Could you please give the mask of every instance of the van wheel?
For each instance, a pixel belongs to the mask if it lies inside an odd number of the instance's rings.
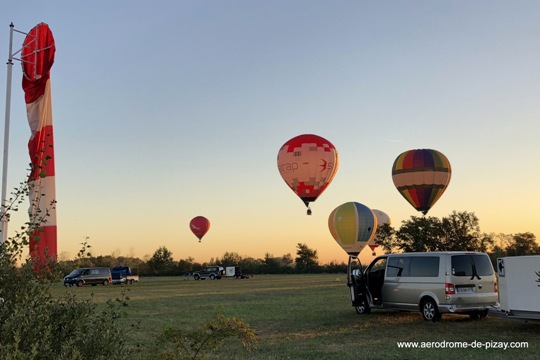
[[[78,288],[79,287],[82,287],[84,284],[85,283],[81,280],[80,279],[77,283]]]
[[[215,280],[216,276],[213,274],[212,274],[208,277],[212,280]]]
[[[477,311],[470,313],[469,314],[470,318],[474,320],[478,320],[485,319],[488,315],[489,310],[487,309],[485,310]]]
[[[360,305],[355,306],[355,311],[356,309],[357,314],[369,314],[371,311],[371,309],[365,297],[363,297],[360,303]]]
[[[104,280],[103,283],[104,287],[105,286],[109,285],[109,281],[108,280]]]
[[[200,275],[199,274],[195,274],[194,277],[195,280],[199,280],[200,279]]]
[[[440,320],[441,319],[441,315],[436,304],[434,300],[430,298],[429,298],[422,302],[421,306],[421,310],[424,320],[428,321],[432,321],[435,322]]]

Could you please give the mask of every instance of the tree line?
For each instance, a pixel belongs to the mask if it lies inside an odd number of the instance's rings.
[[[83,244],[85,249],[75,259],[59,261],[58,264],[65,274],[76,268],[85,267],[101,267],[128,266],[138,269],[139,275],[144,276],[183,276],[207,266],[219,265],[224,267],[233,266],[239,267],[244,274],[287,274],[310,273],[342,273],[346,272],[347,263],[331,262],[327,264],[319,264],[317,250],[309,248],[306,244],[298,243],[296,256],[294,259],[291,253],[276,257],[269,253],[265,254],[264,258],[243,257],[236,252],[225,252],[222,257],[211,258],[208,262],[198,263],[191,257],[174,261],[172,252],[165,246],[160,246],[147,261],[139,259],[141,258],[109,255],[103,256],[91,256],[89,244]]]
[[[413,216],[408,220],[404,221],[398,230],[387,224],[380,226],[376,236],[376,243],[388,253],[442,251],[477,251],[489,253],[494,265],[498,257],[540,254],[540,247],[534,234],[528,232],[513,234],[489,234],[481,232],[478,218],[471,212],[454,212],[448,216],[441,218],[427,216],[419,217]],[[85,243],[85,247],[74,260],[60,261],[59,264],[66,273],[77,267],[92,267],[97,266],[112,267],[122,265],[138,269],[141,276],[181,276],[211,265],[240,267],[245,274],[282,274],[305,273],[346,273],[347,263],[333,261],[327,264],[319,264],[317,251],[304,243],[297,243],[295,258],[290,253],[277,257],[267,252],[263,258],[244,257],[235,252],[225,252],[221,257],[211,258],[209,262],[198,263],[191,257],[175,261],[172,252],[164,246],[159,247],[147,261],[134,257],[127,257],[110,255],[93,257],[87,251],[90,246]]]
[[[540,247],[534,234],[530,232],[511,234],[498,234],[481,232],[478,217],[472,212],[459,212],[453,211],[450,215],[440,218],[428,216],[420,217],[413,216],[408,220],[403,222],[401,227],[397,230],[386,224],[380,227],[377,232],[376,241],[386,252],[417,252],[440,251],[476,251],[488,253],[494,265],[497,258],[507,256],[540,255]]]

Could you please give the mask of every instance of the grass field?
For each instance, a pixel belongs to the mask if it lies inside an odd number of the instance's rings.
[[[375,310],[369,315],[358,315],[350,305],[349,294],[345,275],[263,275],[241,280],[230,279],[197,281],[184,279],[184,277],[142,278],[140,283],[130,286],[103,286],[76,288],[65,288],[60,284],[52,290],[59,296],[66,291],[72,291],[82,297],[88,296],[93,292],[96,303],[104,303],[107,299],[119,297],[122,290],[126,290],[130,299],[126,308],[128,316],[124,321],[129,324],[140,322],[140,326],[129,333],[129,340],[142,345],[143,351],[138,355],[139,359],[153,359],[151,349],[155,337],[161,334],[166,324],[184,328],[197,328],[217,314],[240,317],[255,330],[258,342],[256,349],[250,353],[246,352],[236,338],[230,338],[218,352],[210,356],[215,359],[439,359],[540,359],[540,323],[527,323],[508,320],[490,316],[486,320],[472,321],[467,316],[445,315],[439,323],[424,322],[420,313],[413,313]],[[501,343],[528,342],[528,348],[514,349],[499,349],[471,348],[480,342],[490,344]],[[434,346],[446,346],[446,348],[407,349],[399,348],[397,343],[406,341],[429,342]],[[468,348],[450,348],[448,342],[468,342]]]

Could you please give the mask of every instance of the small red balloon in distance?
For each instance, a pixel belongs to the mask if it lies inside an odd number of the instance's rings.
[[[210,223],[208,219],[203,216],[197,216],[191,220],[190,223],[190,228],[191,230],[199,240],[199,242],[201,241],[202,237],[206,234],[210,227]]]

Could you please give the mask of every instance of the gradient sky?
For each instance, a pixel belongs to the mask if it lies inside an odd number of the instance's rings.
[[[453,172],[449,188],[428,215],[442,217],[457,211],[475,212],[483,232],[508,234],[530,232],[540,236],[540,168],[538,163],[540,124],[540,2],[536,0],[421,1],[215,0],[34,1],[6,0],[0,6],[0,52],[8,61],[9,23],[26,32],[40,22],[49,24],[57,45],[56,59],[51,73],[57,184],[58,254],[72,259],[88,236],[95,255],[146,256],[162,245],[172,251],[175,260],[191,257],[200,262],[231,252],[253,257],[296,255],[296,243],[304,243],[318,251],[320,262],[347,261],[347,255],[331,237],[327,223],[329,213],[343,202],[356,201],[389,214],[395,227],[419,213],[400,196],[391,179],[392,162],[403,151],[418,148],[436,148],[449,158]],[[307,216],[304,205],[279,176],[276,160],[279,147],[289,139],[306,132],[324,136],[337,147],[341,165],[332,184],[312,206],[313,216]],[[24,180],[28,163],[27,145],[29,134],[19,64],[13,67],[8,190]],[[212,221],[210,230],[200,244],[187,225],[195,215],[204,215]],[[23,210],[11,217],[10,235],[27,219]],[[0,107],[4,114],[6,71],[0,71]],[[14,51],[19,49],[25,36],[14,34]]]

